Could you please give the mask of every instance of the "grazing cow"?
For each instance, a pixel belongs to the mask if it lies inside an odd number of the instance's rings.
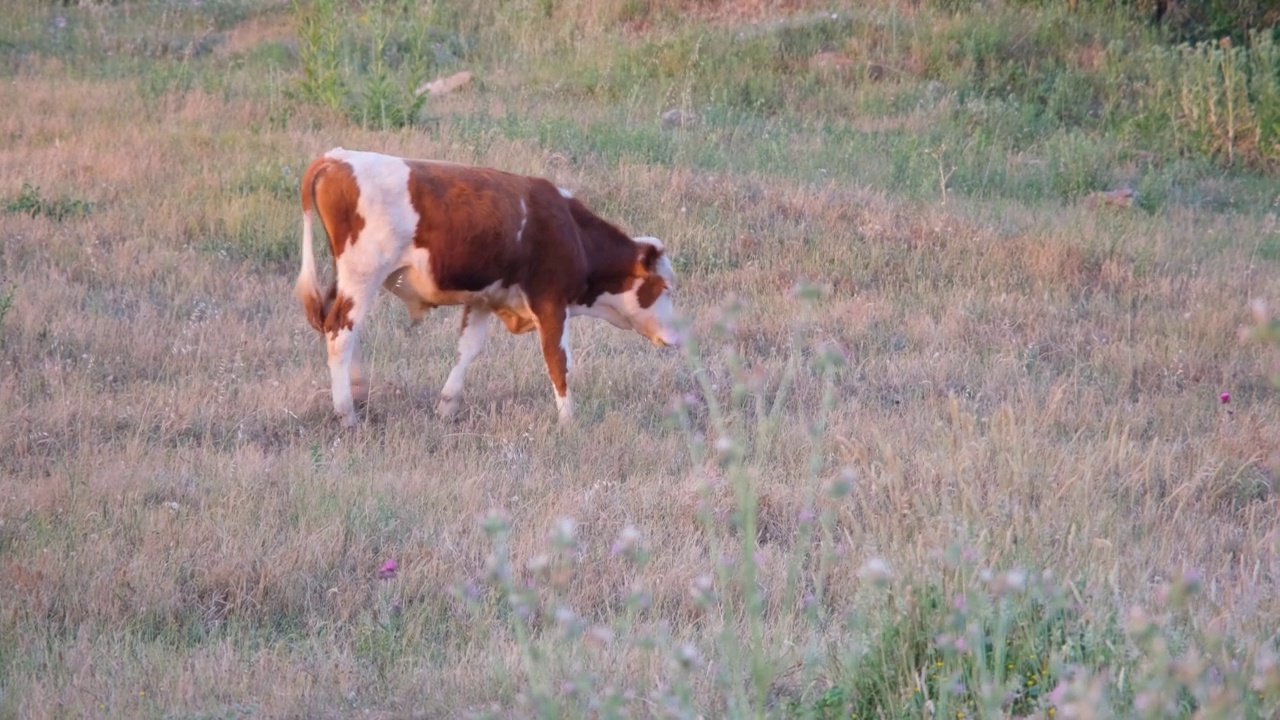
[[[499,317],[513,334],[537,329],[562,423],[572,419],[573,405],[567,379],[570,362],[568,319],[578,314],[599,317],[622,329],[633,329],[659,346],[678,345],[681,337],[674,326],[673,272],[660,239],[629,236],[593,213],[583,203],[545,179],[439,161],[419,160],[335,148],[312,162],[300,184],[303,210],[302,267],[294,289],[312,326],[326,338],[334,408],[345,427],[357,424],[354,402],[367,396],[356,345],[380,286],[402,300],[415,324],[433,306],[464,305],[458,360],[447,377],[436,411],[443,417],[458,410],[466,370],[484,346],[491,314]],[[317,211],[328,235],[334,263],[335,285],[321,295],[312,244],[312,210]]]

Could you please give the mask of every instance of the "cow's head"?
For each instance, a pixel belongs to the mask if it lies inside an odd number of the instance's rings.
[[[682,336],[676,325],[676,314],[673,301],[674,275],[670,261],[664,251],[663,243],[655,237],[636,237],[634,241],[636,249],[636,258],[626,277],[615,287],[598,295],[589,306],[580,308],[580,312],[602,318],[619,328],[634,330],[659,346],[679,346],[682,342]]]
[[[675,285],[674,271],[659,238],[647,237],[634,238],[640,251],[637,265],[636,280],[622,295],[623,303],[633,328],[658,346],[679,346],[683,339],[676,325],[676,315],[673,296]]]

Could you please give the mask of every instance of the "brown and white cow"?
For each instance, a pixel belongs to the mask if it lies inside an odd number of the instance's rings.
[[[301,184],[303,213],[302,266],[294,289],[312,326],[326,338],[334,408],[345,427],[357,424],[354,402],[367,396],[356,345],[380,286],[404,301],[415,324],[433,306],[464,305],[458,359],[442,390],[436,412],[445,417],[458,411],[465,373],[484,345],[491,315],[497,315],[512,333],[538,332],[562,423],[572,418],[573,404],[566,378],[570,367],[568,319],[579,314],[599,317],[622,329],[632,329],[660,346],[679,345],[672,299],[675,277],[661,241],[651,237],[632,238],[545,179],[439,161],[419,160],[335,148],[312,162]],[[312,243],[312,210],[317,211],[328,235],[337,280],[325,296],[320,292]]]

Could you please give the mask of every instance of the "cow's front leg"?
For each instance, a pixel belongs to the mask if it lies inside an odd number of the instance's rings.
[[[463,393],[465,375],[469,365],[481,352],[487,339],[490,313],[488,309],[468,307],[463,310],[458,350],[458,361],[452,369],[442,390],[437,407],[437,414],[442,417],[450,417],[458,411]]]
[[[565,425],[572,420],[574,412],[573,400],[568,384],[568,375],[571,368],[571,354],[569,346],[569,330],[567,309],[562,307],[539,312],[537,316],[537,328],[540,336],[544,358],[554,388],[560,423]]]

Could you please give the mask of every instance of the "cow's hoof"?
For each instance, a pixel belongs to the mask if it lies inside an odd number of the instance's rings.
[[[450,398],[441,396],[437,404],[436,409],[437,415],[442,418],[450,418],[456,415],[461,406],[460,399],[456,397]]]
[[[558,422],[560,426],[572,425],[574,414],[574,405],[572,397],[567,396],[563,398],[557,398],[558,412]]]

